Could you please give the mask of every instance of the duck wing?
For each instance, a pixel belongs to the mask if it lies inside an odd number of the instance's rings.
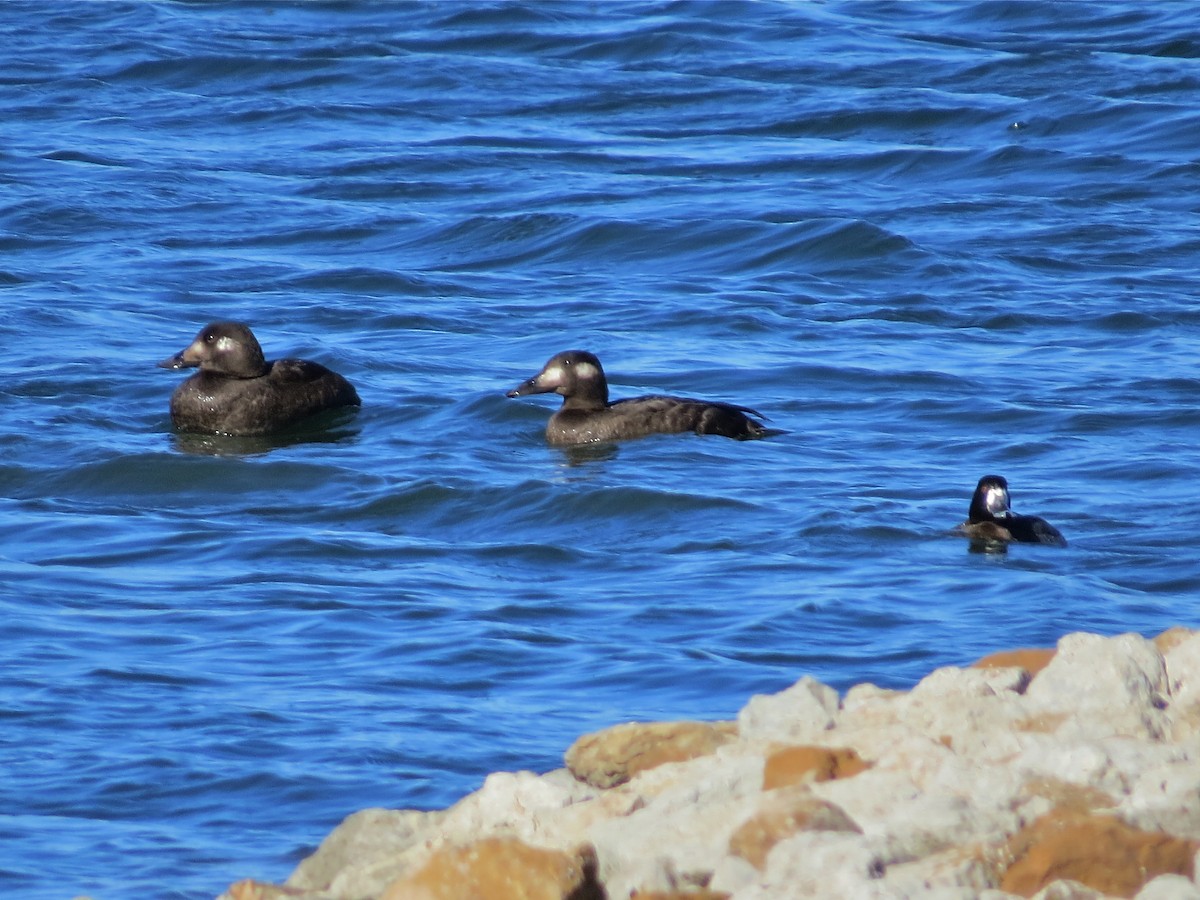
[[[1061,532],[1041,517],[1029,515],[1010,515],[1005,521],[1005,525],[1012,534],[1015,540],[1030,543],[1037,543],[1055,546],[1066,546],[1067,543]]]
[[[759,420],[766,417],[751,408],[717,401],[708,401],[691,398],[667,396],[648,396],[617,401],[609,406],[609,410],[616,415],[627,418],[630,424],[637,423],[638,430],[645,434],[693,432],[697,434],[713,434],[738,439],[762,437],[766,430]]]
[[[281,359],[273,362],[267,376],[275,388],[293,399],[297,406],[316,411],[344,406],[360,405],[361,401],[354,387],[341,375],[316,362],[300,359]]]

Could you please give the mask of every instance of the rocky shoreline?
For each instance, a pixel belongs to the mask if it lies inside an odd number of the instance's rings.
[[[968,668],[937,669],[908,692],[858,684],[843,695],[807,676],[780,694],[753,696],[734,722],[625,723],[579,739],[566,754],[565,768],[545,774],[499,772],[448,810],[428,812],[370,809],[352,814],[279,886],[244,879],[231,886],[220,900],[485,900],[684,900],[790,900],[794,898],[1056,898],[1136,897],[1140,900],[1200,900],[1195,864],[1200,842],[1200,632],[1179,628],[1153,638],[1072,633],[1051,649],[996,654]]]

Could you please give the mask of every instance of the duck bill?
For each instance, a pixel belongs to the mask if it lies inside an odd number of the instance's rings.
[[[168,369],[179,369],[199,366],[201,361],[195,342],[183,350],[163,360],[157,364],[160,367]]]
[[[543,380],[542,373],[520,384],[511,390],[507,392],[506,397],[513,398],[550,392],[554,391],[556,387],[545,384]]]

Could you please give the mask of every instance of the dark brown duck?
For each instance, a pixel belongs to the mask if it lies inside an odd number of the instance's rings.
[[[622,440],[657,434],[685,433],[714,434],[737,439],[759,438],[767,431],[757,419],[765,418],[753,409],[726,403],[671,396],[649,396],[609,401],[607,381],[598,357],[587,351],[571,350],[554,355],[539,373],[507,393],[508,398],[554,392],[563,396],[563,404],[547,423],[546,438],[553,445],[569,445]]]
[[[344,377],[315,362],[297,359],[266,361],[258,341],[246,325],[234,322],[215,322],[207,325],[187,348],[158,364],[169,369],[199,367],[199,371],[182,383],[173,394],[170,404],[171,419],[179,431],[236,435],[261,435],[281,431],[316,413],[361,404],[356,390]]]
[[[960,530],[973,540],[992,543],[1006,543],[1011,542],[1036,543],[1057,546],[1066,546],[1066,541],[1060,532],[1043,518],[1037,516],[1016,514],[1011,509],[1007,479],[997,475],[987,475],[979,480],[969,508],[968,520],[959,526]]]

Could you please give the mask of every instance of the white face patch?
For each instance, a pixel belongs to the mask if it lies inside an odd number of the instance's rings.
[[[594,379],[598,377],[600,373],[597,367],[589,362],[584,361],[576,364],[575,369],[578,377],[582,379]]]
[[[1009,507],[1009,496],[1006,490],[997,486],[991,486],[986,490],[985,501],[986,507],[991,514],[995,515],[999,515],[1008,511]]]
[[[220,352],[229,352],[235,349],[236,343],[230,338],[226,336],[221,336],[216,343],[216,349]]]
[[[545,387],[556,387],[563,384],[563,370],[560,366],[556,365],[548,367],[538,376],[537,380],[539,385]]]

